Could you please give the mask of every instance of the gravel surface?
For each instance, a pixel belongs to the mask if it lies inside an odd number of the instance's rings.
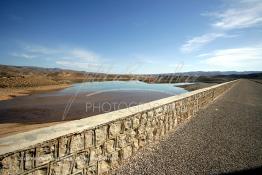
[[[259,174],[258,172],[262,166],[262,84],[253,81],[245,80],[241,80],[231,89],[206,108],[201,110],[198,115],[182,125],[159,142],[142,149],[134,156],[125,163],[118,169],[117,174],[155,174],[159,175],[164,174],[215,174],[239,172],[243,174]]]

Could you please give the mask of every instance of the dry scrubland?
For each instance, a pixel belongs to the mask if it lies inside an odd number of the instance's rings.
[[[18,96],[22,96],[27,95],[34,92],[44,91],[49,90],[53,90],[67,87],[70,86],[68,82],[59,81],[58,79],[54,79],[51,75],[40,70],[38,71],[28,68],[15,67],[5,66],[0,66],[0,100],[5,100]]]
[[[71,71],[63,71],[56,69],[33,68],[29,67],[22,67],[8,66],[0,65],[0,100],[4,100],[12,98],[16,96],[27,95],[31,93],[42,91],[55,90],[63,88],[70,86],[73,82],[81,82],[86,79],[91,78],[89,76],[79,72]]]

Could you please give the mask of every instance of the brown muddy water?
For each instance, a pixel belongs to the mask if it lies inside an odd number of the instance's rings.
[[[135,81],[124,82],[118,81],[114,81],[110,82],[93,82],[76,84],[71,87],[61,90],[37,94],[33,94],[28,96],[17,97],[11,100],[0,101],[0,128],[1,126],[0,136],[7,135],[14,133],[21,132],[40,127],[43,127],[65,121],[79,119],[124,108],[133,106],[171,96],[187,92],[186,90],[174,86],[174,84],[151,84]]]

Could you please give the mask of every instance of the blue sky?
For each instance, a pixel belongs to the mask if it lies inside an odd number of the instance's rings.
[[[138,0],[79,0],[75,1],[49,0],[38,1],[20,0],[1,0],[0,5],[0,64],[66,68],[78,70],[118,73],[165,73],[203,70],[201,71],[224,71],[231,70],[242,71],[251,70],[262,71],[262,0],[256,0]]]

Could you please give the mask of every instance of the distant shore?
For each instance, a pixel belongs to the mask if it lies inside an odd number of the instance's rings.
[[[60,84],[58,85],[48,85],[33,87],[14,88],[0,88],[0,101],[4,100],[8,100],[14,98],[14,97],[30,95],[31,94],[36,93],[49,91],[62,89],[72,86],[69,84]]]
[[[183,88],[188,91],[192,91],[204,88],[218,84],[219,83],[209,83],[197,82],[193,84],[179,85],[175,86],[178,87]]]

